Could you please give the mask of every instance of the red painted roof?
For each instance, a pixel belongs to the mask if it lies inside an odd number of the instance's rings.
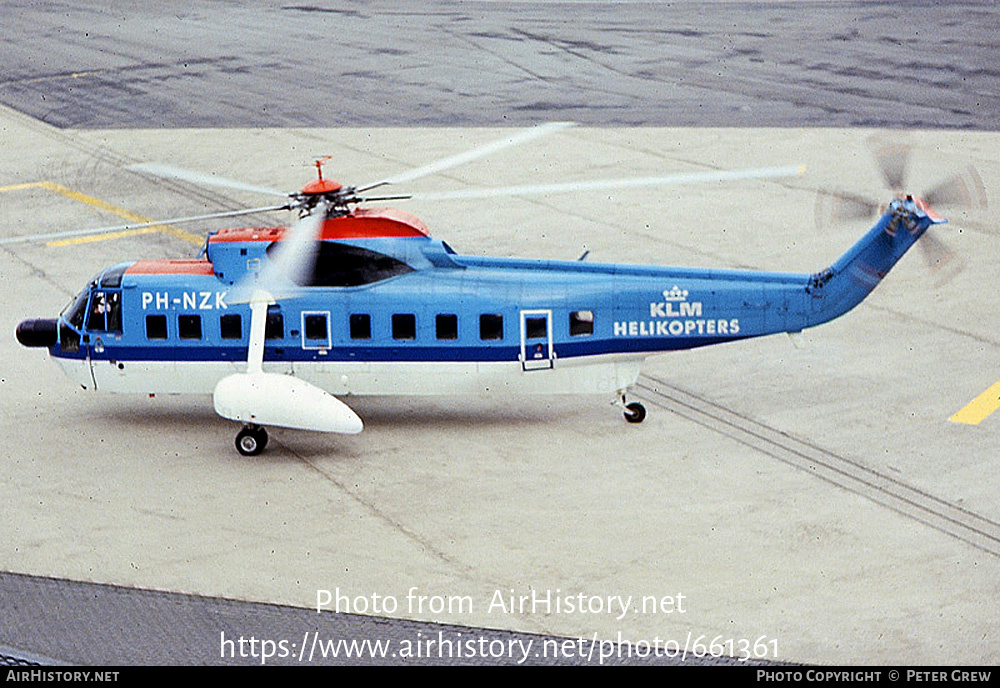
[[[270,228],[245,228],[225,229],[209,236],[209,243],[226,242],[265,241],[271,242],[280,239],[284,234],[286,230],[284,227],[274,227]]]
[[[177,259],[175,260],[140,260],[136,262],[126,270],[125,274],[133,275],[138,274],[173,274],[196,275],[214,275],[213,266],[209,261],[202,259]]]
[[[355,209],[348,215],[328,219],[323,223],[321,239],[327,240],[386,237],[390,238],[409,237],[429,237],[429,230],[423,222],[410,213],[394,209],[383,208],[381,209]],[[210,236],[209,242],[275,241],[281,239],[287,229],[282,227],[227,229]]]

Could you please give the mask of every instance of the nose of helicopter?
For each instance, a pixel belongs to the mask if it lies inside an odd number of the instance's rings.
[[[51,347],[57,343],[57,319],[28,319],[21,322],[16,329],[16,338],[24,347]]]

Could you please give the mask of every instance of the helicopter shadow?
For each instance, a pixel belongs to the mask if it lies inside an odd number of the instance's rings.
[[[362,461],[373,454],[405,447],[409,454],[415,442],[423,447],[455,448],[457,438],[464,445],[504,443],[539,428],[563,422],[576,411],[570,400],[538,397],[523,400],[458,397],[351,397],[344,399],[365,422],[365,430],[359,435],[339,435],[333,438],[326,434],[275,429],[274,436],[284,446],[303,459],[353,458]],[[404,438],[402,445],[397,438]]]
[[[517,427],[524,425],[557,420],[572,411],[571,405],[543,397],[495,399],[457,396],[453,397],[359,397],[345,399],[350,406],[365,419],[366,427],[372,429],[382,429],[387,426],[397,428],[416,429],[432,427],[447,429],[451,426],[466,428],[484,425],[494,428]]]
[[[525,398],[433,397],[348,397],[344,400],[364,419],[365,429],[360,435],[338,435],[280,428],[268,428],[273,445],[260,457],[270,462],[322,459],[363,460],[371,456],[373,446],[384,445],[387,434],[397,432],[421,441],[434,442],[434,436],[442,437],[442,446],[457,436],[481,436],[484,441],[497,441],[555,423],[567,422],[579,409],[579,404],[566,397],[542,397]],[[231,438],[239,425],[214,414],[210,396],[192,403],[192,398],[164,397],[138,403],[133,399],[110,400],[98,408],[93,407],[82,413],[78,421],[81,425],[124,438],[125,446],[152,459],[162,454],[165,458],[192,451],[247,461],[232,449]]]

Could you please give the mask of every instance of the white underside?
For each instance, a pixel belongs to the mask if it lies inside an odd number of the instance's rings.
[[[644,358],[640,355],[615,354],[556,360],[552,368],[525,371],[520,362],[409,362],[387,363],[307,362],[263,365],[264,372],[294,375],[336,396],[433,395],[610,394],[627,388],[636,382]],[[89,361],[56,359],[69,377],[86,388],[115,393],[172,394],[211,394],[220,380],[232,374],[246,372],[246,362],[95,362],[92,371]]]

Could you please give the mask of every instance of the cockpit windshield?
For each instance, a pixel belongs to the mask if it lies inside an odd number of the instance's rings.
[[[88,286],[79,293],[66,307],[61,314],[64,321],[78,329],[82,328],[86,312],[87,303],[91,288],[97,283],[92,281]]]

